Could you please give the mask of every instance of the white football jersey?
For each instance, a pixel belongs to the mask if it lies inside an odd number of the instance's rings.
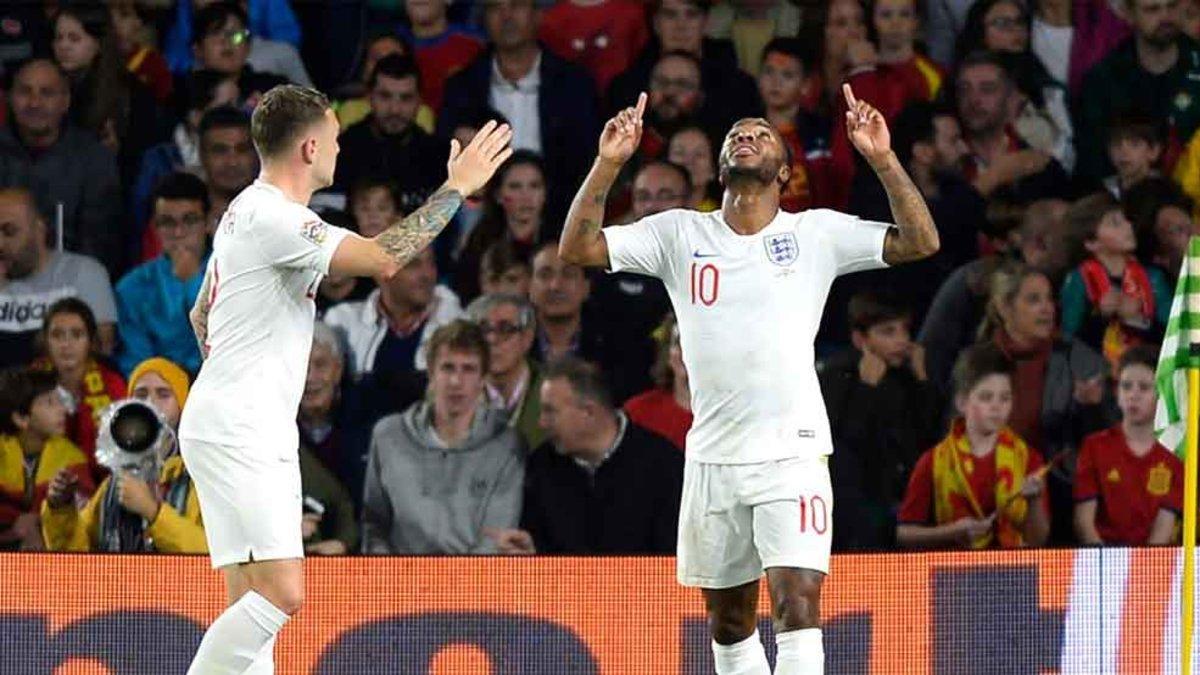
[[[882,257],[884,239],[890,224],[866,221],[830,210],[812,210],[799,213],[780,212],[766,228],[754,235],[740,236],[726,224],[720,211],[705,213],[673,209],[628,225],[604,228],[612,271],[636,272],[662,279],[668,291],[678,320],[683,358],[688,373],[694,422],[687,436],[688,459],[702,462],[732,464],[826,455],[832,452],[829,425],[814,365],[814,341],[830,286],[837,275],[887,266]]]
[[[239,447],[268,447],[294,457],[298,447],[297,410],[304,389],[312,341],[317,286],[328,270],[334,251],[349,231],[329,225],[307,207],[288,199],[279,189],[258,179],[234,199],[218,224],[208,268],[211,278],[208,341],[209,353],[192,388],[180,423],[180,437]]]

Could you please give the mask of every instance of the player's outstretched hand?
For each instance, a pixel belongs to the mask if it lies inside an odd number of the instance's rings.
[[[499,168],[511,155],[513,151],[509,144],[512,138],[512,131],[508,124],[498,124],[494,121],[489,121],[480,129],[466,146],[462,147],[456,139],[452,140],[447,165],[447,186],[459,192],[464,198],[474,193],[485,185]]]
[[[636,105],[622,110],[605,124],[599,142],[598,155],[601,160],[617,164],[624,164],[640,146],[643,128],[643,117],[647,101],[647,94],[644,92],[639,95]]]
[[[843,93],[847,103],[846,122],[848,135],[853,145],[873,167],[881,164],[891,151],[890,134],[883,115],[871,105],[855,97],[849,84],[843,84]]]

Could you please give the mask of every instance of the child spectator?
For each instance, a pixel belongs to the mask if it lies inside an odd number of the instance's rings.
[[[959,414],[945,439],[921,456],[914,469],[898,516],[897,543],[904,548],[1011,548],[1043,545],[1050,531],[1049,508],[1041,471],[1042,457],[1006,425],[1013,406],[1013,367],[1010,361],[992,345],[980,344],[967,349],[960,357],[954,372],[955,406]]]
[[[911,311],[898,298],[864,291],[854,296],[849,302],[849,321],[853,348],[829,359],[820,370],[820,382],[829,416],[835,451],[830,462],[836,501],[842,507],[834,512],[835,545],[840,549],[883,549],[892,547],[895,530],[895,512],[902,499],[906,482],[921,452],[937,441],[941,425],[941,409],[935,389],[928,381],[922,347],[911,339]]]
[[[66,412],[53,373],[25,368],[15,368],[0,372],[0,550],[43,550],[44,544],[40,527],[39,510],[53,478],[64,468],[70,470],[81,494],[90,495],[94,487],[85,454],[64,436],[66,425]]]
[[[938,94],[945,76],[944,70],[930,59],[917,51],[916,41],[920,27],[920,10],[915,0],[874,0],[869,8],[868,35],[877,47],[877,63],[875,67],[884,78],[898,83],[904,97],[897,110],[914,101],[933,101]]]
[[[532,268],[529,254],[507,239],[501,239],[490,246],[485,252],[480,262],[479,279],[483,295],[495,294],[512,295],[528,298],[532,274]]]
[[[1149,116],[1136,111],[1120,115],[1114,120],[1109,129],[1107,151],[1116,173],[1103,180],[1104,187],[1115,199],[1122,199],[1129,189],[1146,178],[1159,175],[1157,167],[1164,148],[1164,133],[1160,122]]]
[[[1155,376],[1157,353],[1151,346],[1141,345],[1130,349],[1122,356],[1118,370],[1117,399],[1122,415],[1121,424],[1089,436],[1084,442],[1078,459],[1074,489],[1075,504],[1074,515],[1076,532],[1080,543],[1138,546],[1171,544],[1176,542],[1175,530],[1182,507],[1182,484],[1183,468],[1180,460],[1156,440],[1153,427],[1156,403]]]
[[[1145,264],[1153,265],[1161,269],[1167,277],[1168,287],[1173,289],[1191,236],[1200,233],[1194,222],[1193,201],[1181,191],[1178,185],[1166,177],[1154,177],[1142,181],[1127,192],[1123,199],[1123,208],[1133,225],[1138,241],[1137,247],[1139,259]]]
[[[1132,226],[1120,209],[1119,205],[1109,194],[1099,193],[1079,200],[1069,208],[1066,218],[1076,260],[1083,260],[1067,277],[1062,288],[1062,332],[1068,336],[1077,336],[1085,343],[1101,352],[1115,369],[1122,353],[1132,345],[1159,340],[1168,318],[1171,300],[1171,291],[1162,272],[1156,268],[1143,266],[1135,256],[1137,242]]]
[[[440,109],[446,79],[467,66],[485,47],[484,41],[479,34],[468,27],[450,23],[447,14],[448,0],[406,0],[404,6],[411,26],[400,28],[400,33],[406,42],[413,45],[414,57],[420,72],[420,87],[421,99],[436,112]]]

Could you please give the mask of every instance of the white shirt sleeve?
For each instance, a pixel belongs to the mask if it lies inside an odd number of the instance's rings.
[[[280,267],[310,270],[327,275],[332,257],[341,241],[351,232],[329,224],[307,208],[296,208],[283,213],[264,218],[253,226],[259,246],[268,264]]]
[[[822,209],[813,213],[820,218],[819,226],[831,239],[837,265],[837,274],[842,275],[854,272],[889,267],[883,258],[883,250],[886,234],[894,226],[888,223],[863,220],[857,217],[831,210]]]
[[[631,272],[661,278],[665,271],[668,250],[673,239],[678,212],[674,210],[648,216],[628,225],[607,227],[602,230],[606,240],[609,257],[609,269],[613,272]]]

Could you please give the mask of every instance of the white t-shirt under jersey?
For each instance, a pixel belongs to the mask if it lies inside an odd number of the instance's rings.
[[[832,451],[828,421],[815,370],[813,344],[831,283],[840,274],[886,266],[881,256],[888,224],[866,221],[830,210],[811,210],[796,214],[782,211],[759,233],[742,237],[725,224],[721,211],[709,213],[672,209],[629,225],[605,228],[611,270],[634,272],[661,278],[668,291],[678,320],[683,359],[688,372],[694,421],[686,441],[690,461],[731,464],[827,455]]]
[[[233,199],[218,226],[209,263],[212,285],[208,327],[209,354],[189,395],[179,429],[182,438],[279,453],[283,457],[296,457],[298,445],[297,412],[307,373],[315,313],[314,297],[320,280],[327,273],[333,253],[349,231],[326,224],[312,210],[287,198],[278,188],[258,180]]]

